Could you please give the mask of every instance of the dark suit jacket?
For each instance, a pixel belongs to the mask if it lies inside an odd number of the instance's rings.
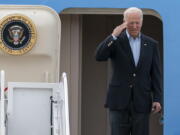
[[[100,43],[96,51],[96,61],[106,61],[109,57],[111,60],[113,73],[111,79],[108,90],[105,107],[112,109],[125,109],[129,106],[130,100],[133,100],[133,104],[137,112],[151,112],[152,101],[161,103],[162,79],[158,46],[157,42],[151,38],[142,34],[141,35],[141,47],[139,61],[137,67],[135,65],[132,52],[130,46],[128,38],[125,31],[118,36],[117,40],[114,40],[112,36],[108,36],[104,41]]]

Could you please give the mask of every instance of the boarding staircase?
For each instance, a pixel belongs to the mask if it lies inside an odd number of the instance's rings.
[[[26,82],[8,82],[6,87],[5,80],[5,72],[1,70],[0,77],[1,82],[0,87],[1,87],[0,100],[0,135],[70,135],[69,121],[68,92],[68,87],[66,73],[62,73],[61,80],[59,83],[38,83]]]

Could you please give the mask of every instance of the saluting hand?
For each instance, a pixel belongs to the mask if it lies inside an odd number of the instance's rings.
[[[127,22],[125,22],[115,28],[113,31],[112,35],[117,37],[126,27],[127,26]]]

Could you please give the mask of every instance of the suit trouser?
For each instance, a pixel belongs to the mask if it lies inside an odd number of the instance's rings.
[[[133,103],[131,102],[128,108],[129,109],[121,110],[109,110],[110,119],[111,131],[111,135],[149,135],[149,119],[150,113],[140,113],[136,112],[133,106]]]

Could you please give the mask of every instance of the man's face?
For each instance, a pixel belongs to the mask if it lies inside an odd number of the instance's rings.
[[[131,36],[135,38],[136,37],[137,37],[141,30],[142,24],[142,22],[140,14],[136,13],[129,13],[126,19],[127,24],[127,28],[128,32]]]

